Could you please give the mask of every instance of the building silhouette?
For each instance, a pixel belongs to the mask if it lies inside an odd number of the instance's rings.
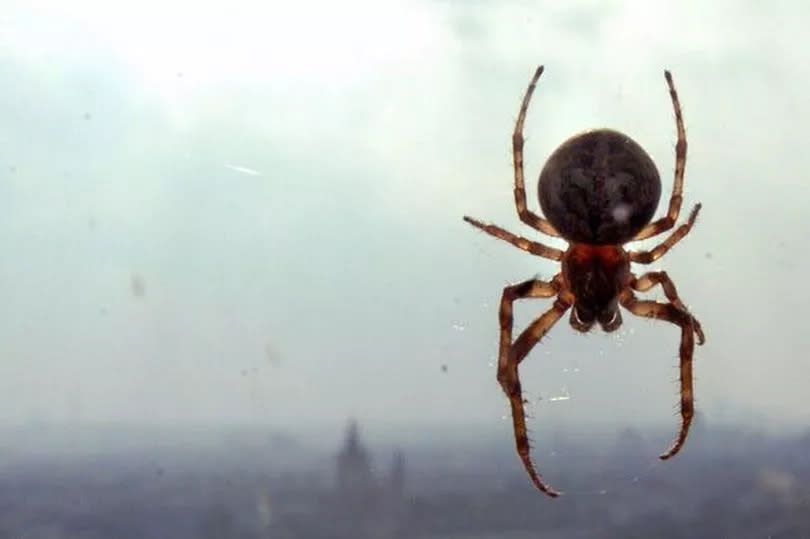
[[[355,420],[351,420],[347,427],[342,447],[337,456],[335,489],[330,511],[335,523],[341,523],[343,534],[334,537],[354,537],[358,539],[403,539],[407,537],[407,513],[405,495],[406,465],[404,456],[400,451],[394,454],[389,472],[384,475],[375,475],[371,454],[360,438],[359,428]]]
[[[362,440],[357,422],[352,420],[347,426],[342,444],[335,458],[334,479],[329,490],[319,497],[320,501],[307,517],[286,522],[282,527],[295,530],[294,536],[315,539],[407,539],[412,536],[408,531],[409,504],[406,494],[406,461],[403,452],[396,452],[391,459],[390,469],[381,474],[374,465],[372,455]]]

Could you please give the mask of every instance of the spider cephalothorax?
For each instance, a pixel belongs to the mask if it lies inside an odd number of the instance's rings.
[[[681,225],[660,244],[650,251],[625,251],[623,243],[645,239],[672,229],[680,213],[687,143],[679,102],[669,71],[665,75],[675,114],[678,137],[673,187],[666,216],[651,222],[661,195],[660,177],[652,160],[640,145],[624,134],[608,129],[591,130],[568,139],[553,152],[542,170],[539,181],[540,204],[546,219],[530,211],[526,205],[523,165],[523,125],[531,95],[544,68],[540,65],[531,81],[521,106],[513,137],[513,147],[516,209],[522,222],[543,233],[568,240],[570,246],[564,251],[515,235],[499,227],[464,216],[465,221],[532,254],[561,262],[561,271],[549,281],[532,279],[504,288],[499,311],[500,341],[497,379],[510,400],[517,450],[534,484],[545,493],[555,497],[558,493],[542,481],[531,460],[518,366],[530,351],[570,307],[570,325],[579,331],[588,332],[597,322],[604,331],[615,331],[622,323],[619,305],[636,315],[668,321],[681,327],[680,366],[681,400],[681,427],[673,445],[659,458],[666,459],[676,454],[685,442],[693,415],[692,360],[695,337],[700,345],[705,341],[701,326],[680,300],[673,283],[665,272],[649,272],[637,277],[631,272],[630,263],[649,264],[662,256],[690,231],[698,215],[700,203],[694,207],[687,222]],[[553,306],[534,321],[513,342],[513,302],[519,299],[556,297]],[[669,302],[665,303],[637,299],[634,292],[644,292],[660,284]]]

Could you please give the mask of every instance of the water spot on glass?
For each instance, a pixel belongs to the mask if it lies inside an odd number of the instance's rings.
[[[137,298],[141,298],[145,297],[146,293],[146,285],[143,277],[136,273],[131,276],[131,292],[133,296]]]
[[[560,394],[548,398],[549,402],[554,402],[565,401],[570,400],[571,396],[566,386],[562,386],[560,389]]]
[[[457,331],[463,331],[467,328],[465,326],[462,322],[455,322],[452,324],[452,328]]]
[[[627,221],[631,213],[632,209],[631,205],[625,204],[617,204],[612,211],[612,215],[615,220],[620,223]]]
[[[268,363],[274,366],[277,366],[281,364],[281,356],[272,344],[267,343],[265,347],[265,358]]]

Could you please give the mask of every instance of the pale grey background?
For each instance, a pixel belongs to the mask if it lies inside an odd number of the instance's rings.
[[[674,160],[675,126],[662,71],[672,70],[683,104],[689,139],[684,215],[699,200],[704,206],[699,225],[654,268],[666,268],[706,329],[708,343],[696,351],[697,405],[706,420],[788,431],[807,425],[807,255],[809,67],[808,8],[803,2],[570,2],[301,2],[230,2],[207,8],[196,2],[141,2],[133,4],[7,1],[0,19],[0,288],[4,316],[0,325],[0,422],[7,424],[255,424],[301,432],[319,428],[337,434],[351,415],[375,431],[416,432],[422,426],[472,426],[506,436],[506,403],[494,379],[498,298],[505,283],[555,273],[559,268],[482,234],[462,222],[465,213],[532,237],[512,207],[510,135],[522,93],[537,63],[547,65],[527,120],[526,169],[530,204],[536,208],[535,180],[544,160],[560,141],[579,130],[605,125],[627,132],[647,149],[658,165],[668,194]],[[582,424],[675,427],[677,328],[628,316],[619,335],[580,335],[561,322],[527,361],[522,373],[536,431]],[[518,309],[523,324],[548,306],[535,300]]]

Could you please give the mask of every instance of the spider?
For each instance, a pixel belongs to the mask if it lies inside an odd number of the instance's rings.
[[[652,222],[661,194],[661,181],[655,165],[643,148],[628,136],[611,129],[595,129],[573,136],[561,144],[549,157],[539,177],[539,199],[544,218],[527,209],[523,170],[524,122],[530,100],[544,68],[539,65],[531,80],[521,105],[513,134],[514,200],[520,220],[541,233],[566,240],[570,244],[565,251],[516,235],[500,227],[465,216],[466,222],[529,253],[561,263],[561,271],[548,281],[533,278],[503,289],[499,313],[500,337],[497,379],[510,402],[517,453],[534,485],[550,497],[560,494],[542,480],[531,459],[518,366],[532,349],[562,316],[571,308],[570,325],[577,331],[588,332],[597,322],[605,332],[616,331],[622,322],[619,304],[634,315],[667,321],[680,327],[680,429],[672,445],[659,458],[665,460],[678,453],[686,440],[694,411],[693,396],[692,360],[695,338],[700,346],[706,341],[701,325],[680,300],[673,282],[665,271],[652,271],[636,277],[630,270],[630,263],[649,264],[659,259],[691,230],[701,208],[700,202],[693,207],[688,219],[651,251],[625,251],[624,243],[649,238],[671,230],[677,221],[681,207],[687,144],[679,99],[669,70],[664,72],[674,110],[677,130],[676,158],[673,185],[666,216]],[[513,303],[520,299],[556,297],[553,306],[536,319],[513,341]],[[638,299],[635,293],[647,291],[659,284],[669,302],[665,303]]]

